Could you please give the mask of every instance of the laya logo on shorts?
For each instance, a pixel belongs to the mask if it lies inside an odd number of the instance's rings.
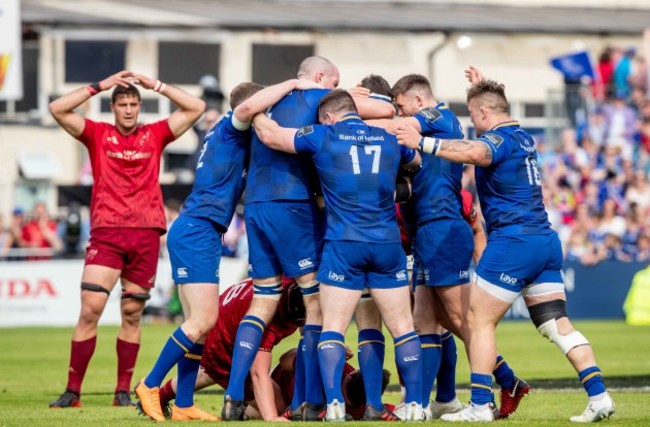
[[[302,269],[308,268],[313,266],[314,265],[310,258],[306,258],[299,261],[298,262],[298,266]]]
[[[517,282],[517,278],[513,277],[510,276],[504,273],[501,273],[499,280],[504,283],[511,285],[515,285]]]
[[[407,275],[406,270],[401,270],[397,272],[396,275],[395,274],[397,280],[405,280],[407,279]]]
[[[328,276],[329,279],[336,282],[343,282],[345,278],[345,276],[344,275],[335,273],[331,271],[329,271]]]
[[[240,341],[239,344],[240,347],[242,347],[246,348],[250,350],[253,350],[253,344],[249,342],[244,341]]]
[[[187,269],[184,267],[181,267],[177,268],[177,274],[179,278],[187,278],[188,276]]]
[[[463,270],[459,271],[459,278],[462,279],[468,279],[469,277],[469,271],[467,270]]]
[[[419,356],[418,355],[414,355],[412,356],[407,356],[403,358],[403,361],[406,362],[418,361],[419,360]]]

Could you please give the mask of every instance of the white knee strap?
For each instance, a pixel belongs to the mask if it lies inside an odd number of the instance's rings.
[[[557,345],[558,348],[566,355],[574,348],[586,345],[590,345],[589,341],[577,330],[566,335],[563,335],[558,332],[557,323],[555,319],[551,319],[540,325],[538,328],[539,333]]]
[[[270,299],[275,301],[279,301],[281,296],[282,291],[281,282],[275,283],[265,283],[267,284],[254,283],[253,287],[254,289],[254,298],[261,298]]]

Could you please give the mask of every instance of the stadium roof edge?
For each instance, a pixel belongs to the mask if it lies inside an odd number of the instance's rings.
[[[650,25],[650,8],[627,9],[619,8],[527,7],[451,3],[364,1],[345,2],[339,1],[315,1],[285,0],[279,1],[243,0],[89,0],[82,2],[71,0],[21,0],[22,23],[53,27],[87,27],[91,25],[98,27],[159,28],[206,28],[238,31],[268,29],[291,31],[307,30],[324,31],[367,31],[458,32],[462,31],[483,32],[581,34],[614,35],[639,34]]]

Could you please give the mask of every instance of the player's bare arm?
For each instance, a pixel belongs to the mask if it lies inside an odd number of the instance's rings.
[[[408,124],[404,124],[398,128],[397,132],[398,142],[410,148],[418,149],[426,153],[429,153],[453,162],[472,164],[483,167],[489,166],[492,162],[492,152],[488,144],[479,140],[442,139],[426,137],[422,137],[416,129]]]
[[[421,126],[419,122],[416,118],[412,117],[397,117],[393,119],[377,119],[365,120],[366,124],[373,126],[380,127],[391,133],[396,134],[398,129],[400,125],[408,124],[412,126],[420,133],[421,131]]]
[[[281,83],[268,87],[258,92],[236,107],[233,112],[236,119],[242,122],[247,123],[251,122],[255,114],[262,112],[276,103],[293,90],[305,90],[321,88],[321,85],[311,80],[303,79],[291,79]]]
[[[473,66],[470,65],[465,71],[465,75],[468,80],[472,85],[480,82],[484,80],[484,77],[482,73],[477,67]]]
[[[260,349],[257,353],[250,370],[256,405],[262,417],[265,421],[276,421],[285,422],[290,421],[285,418],[279,416],[275,402],[273,382],[269,374],[272,360],[272,352]]]
[[[186,131],[198,120],[205,110],[205,102],[177,87],[164,83],[159,80],[155,80],[142,74],[133,74],[134,79],[133,83],[137,84],[146,89],[155,91],[165,96],[180,108],[170,115],[168,122],[170,128],[174,136],[178,137]]]
[[[366,96],[353,96],[353,99],[360,117],[364,119],[372,119],[393,118],[395,114],[395,109],[392,104],[381,100],[370,98]]]
[[[78,107],[99,92],[109,90],[118,85],[126,87],[131,83],[134,73],[127,70],[123,70],[106,78],[99,82],[92,83],[88,86],[76,89],[73,91],[58,98],[50,103],[49,108],[50,112],[59,125],[68,133],[72,136],[76,138],[83,132],[85,124],[84,116],[74,111]]]
[[[258,136],[264,144],[273,149],[290,153],[296,153],[294,145],[294,139],[297,129],[280,127],[275,121],[262,114],[257,114],[253,120],[253,125]]]

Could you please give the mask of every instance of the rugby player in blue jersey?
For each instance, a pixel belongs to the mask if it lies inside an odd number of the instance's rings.
[[[413,126],[403,125],[398,130],[399,143],[451,161],[476,165],[476,184],[487,228],[488,242],[477,268],[477,280],[470,293],[469,308],[466,320],[468,324],[466,340],[471,371],[471,405],[462,411],[441,417],[447,421],[493,421],[492,373],[495,366],[496,350],[495,328],[518,295],[522,295],[528,307],[531,319],[540,333],[558,346],[575,369],[589,397],[589,403],[582,414],[570,418],[574,422],[594,422],[611,416],[615,411],[614,403],[606,389],[589,341],[573,327],[566,314],[566,297],[561,271],[563,262],[561,244],[556,232],[551,229],[543,202],[542,183],[537,164],[537,154],[534,141],[508,113],[509,107],[503,85],[491,80],[485,80],[477,69],[470,67],[466,73],[472,85],[467,92],[467,103],[471,120],[479,136],[477,140],[445,139],[422,137]]]
[[[305,126],[299,129],[282,127],[264,115],[255,116],[254,127],[261,140],[269,147],[291,153],[306,153],[313,159],[321,181],[327,212],[327,228],[322,262],[317,277],[321,284],[320,299],[323,317],[323,327],[318,346],[318,354],[327,402],[326,421],[345,421],[345,405],[341,390],[340,380],[345,358],[344,336],[364,287],[368,287],[385,323],[395,342],[395,358],[406,387],[407,420],[421,420],[423,416],[421,401],[421,354],[419,338],[413,328],[405,255],[401,246],[394,204],[395,181],[400,165],[408,170],[420,165],[420,156],[411,149],[399,150],[395,136],[380,128],[368,126],[359,117],[352,97],[346,91],[336,90],[322,99],[319,106],[319,120],[322,125]]]
[[[192,192],[185,201],[179,216],[171,227],[167,240],[174,282],[179,286],[179,292],[186,318],[182,325],[174,331],[163,348],[153,369],[135,388],[141,411],[156,421],[165,421],[158,395],[158,389],[164,378],[174,365],[178,364],[178,388],[176,401],[171,414],[172,420],[217,420],[217,418],[197,408],[193,401],[193,391],[203,348],[204,336],[217,322],[219,297],[219,267],[221,255],[221,240],[232,218],[236,206],[244,190],[251,135],[250,122],[253,116],[271,106],[292,90],[319,87],[312,81],[295,79],[264,89],[255,83],[243,83],[234,88],[230,95],[231,111],[207,133],[198,159],[194,186]]]
[[[477,221],[471,227],[462,215],[461,182],[464,165],[423,153],[421,171],[412,177],[412,196],[411,201],[416,227],[414,254],[419,269],[414,276],[415,293],[414,322],[423,346],[423,402],[426,414],[439,419],[443,414],[457,412],[464,408],[455,393],[455,358],[456,348],[453,336],[442,328],[439,322],[444,323],[462,337],[465,324],[462,319],[466,311],[469,298],[469,269],[473,254],[477,263],[485,244],[485,236],[482,225]],[[393,120],[372,121],[394,133],[401,124],[408,123],[425,136],[443,138],[463,138],[462,128],[456,116],[446,105],[435,100],[428,79],[422,75],[412,74],[403,77],[396,82],[392,89],[400,118]],[[503,358],[498,356],[499,365],[495,370],[494,374],[502,390],[499,418],[506,418],[517,409],[519,402],[529,390],[528,384],[515,376]],[[429,396],[437,375],[438,379],[436,399],[429,406]],[[401,415],[399,406],[395,414]],[[480,247],[475,248],[474,239]],[[445,365],[441,366],[444,357]]]
[[[303,337],[299,345],[303,351],[305,374],[309,387],[305,387],[305,404],[303,419],[314,420],[325,402],[321,382],[317,356],[317,347],[322,323],[318,294],[319,289],[316,274],[320,261],[326,214],[316,204],[315,196],[318,186],[313,164],[308,157],[272,150],[266,147],[255,134],[251,142],[251,156],[244,210],[249,248],[249,272],[255,283],[254,297],[249,311],[240,324],[233,359],[237,361],[232,370],[228,388],[225,393],[222,420],[240,420],[243,415],[244,380],[254,359],[266,323],[274,316],[279,296],[282,274],[295,279],[303,291],[306,315]],[[294,90],[270,108],[267,114],[283,126],[297,128],[318,122],[318,102],[332,89],[338,86],[339,69],[326,58],[315,56],[303,60],[296,76],[321,84],[322,89]],[[386,111],[393,113],[392,106],[367,98],[356,98],[362,116],[384,117]]]

